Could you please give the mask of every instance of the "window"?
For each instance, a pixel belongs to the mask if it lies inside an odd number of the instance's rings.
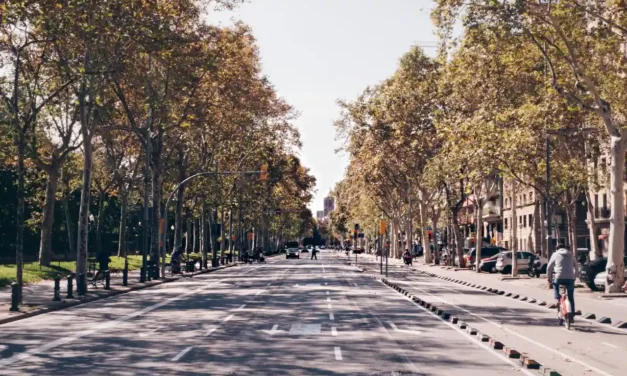
[[[598,194],[595,194],[594,203],[595,214],[595,218],[598,218],[599,216],[599,199]]]
[[[505,198],[505,206],[507,209],[509,202],[509,198]]]
[[[601,173],[603,173],[604,174],[606,170],[606,159],[604,158],[601,159],[601,164],[600,169],[601,167]]]
[[[508,218],[504,218],[504,229],[508,229]]]
[[[523,227],[527,227],[527,219],[526,221],[527,217],[525,216],[523,216]]]
[[[603,194],[603,207],[604,209],[607,208],[607,194]]]
[[[533,192],[530,192],[529,195],[529,200],[532,201],[533,201]]]
[[[527,196],[526,195],[527,194],[523,195],[523,201],[522,201],[524,205],[527,201]]]
[[[509,241],[505,241],[504,244],[505,244],[505,248],[508,249],[509,249]]]
[[[532,227],[533,220],[533,216],[534,215],[530,214],[528,216],[529,227]]]

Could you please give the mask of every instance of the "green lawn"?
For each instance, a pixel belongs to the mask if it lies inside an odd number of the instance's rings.
[[[35,283],[45,279],[53,279],[58,275],[64,277],[72,273],[75,269],[75,261],[60,262],[54,261],[50,267],[39,266],[38,262],[25,263],[23,271],[23,279],[25,283]],[[5,265],[0,265],[0,287],[8,286],[15,281],[16,272],[16,268],[15,264],[9,264]],[[128,255],[129,270],[137,270],[141,267],[142,261],[141,255]],[[124,257],[111,256],[110,268],[122,270],[124,267]]]

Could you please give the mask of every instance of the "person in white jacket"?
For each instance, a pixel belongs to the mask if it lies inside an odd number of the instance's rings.
[[[547,266],[547,278],[550,285],[554,290],[554,296],[558,303],[558,310],[559,308],[559,298],[560,300],[559,286],[563,284],[566,288],[571,307],[571,319],[572,321],[575,310],[574,290],[575,280],[577,273],[577,265],[575,255],[566,247],[561,243],[557,245],[557,249],[552,255]]]

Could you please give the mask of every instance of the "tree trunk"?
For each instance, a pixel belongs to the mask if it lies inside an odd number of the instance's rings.
[[[119,229],[118,250],[117,257],[124,257],[127,255],[126,238],[127,215],[128,209],[128,192],[122,190],[121,195],[120,222]]]
[[[69,208],[68,195],[64,195],[61,201],[65,215],[66,225],[68,236],[68,242],[71,255],[76,255],[76,238],[74,234],[73,222],[71,216]],[[67,252],[66,253],[67,256]]]
[[[203,203],[201,211],[201,216],[200,220],[202,237],[201,235],[202,253],[201,251],[202,256],[203,266],[205,261],[207,260],[209,235],[208,232],[207,216],[206,205]]]
[[[47,171],[48,179],[46,186],[45,199],[41,229],[39,256],[39,264],[43,266],[50,266],[52,255],[52,250],[51,239],[54,220],[54,211],[56,199],[56,194],[58,185],[59,171],[59,166],[54,162]]]
[[[455,244],[456,252],[458,259],[459,266],[463,266],[464,264],[463,244],[462,237],[459,227],[458,212],[456,211],[451,211],[451,217],[453,225],[453,235],[455,240]],[[449,258],[453,258],[452,248],[450,252]]]
[[[176,249],[182,245],[183,226],[184,222],[183,217],[183,211],[185,184],[177,190],[177,198],[175,212],[175,229],[174,234],[173,249]]]
[[[424,264],[430,264],[433,260],[433,256],[430,249],[429,244],[428,229],[427,231],[428,221],[428,207],[426,203],[421,199],[419,205],[421,228],[422,242],[424,257]]]
[[[16,114],[15,121],[15,126],[19,129],[18,144],[18,167],[17,171],[18,179],[16,223],[16,282],[18,285],[18,303],[21,304],[23,297],[23,241],[24,233],[25,211],[25,168],[24,164],[25,144],[25,137],[24,130],[20,125]]]
[[[156,145],[152,149],[152,162],[151,177],[152,201],[151,238],[151,248],[150,252],[151,256],[151,260],[158,270],[159,270],[161,252],[160,247],[163,237],[162,239],[161,233],[166,230],[161,227],[161,203],[162,191],[161,180],[162,176],[161,165],[161,155],[162,145],[160,140],[160,136],[157,136]]]
[[[233,244],[233,214],[232,205],[229,211],[229,251],[231,255],[232,258],[234,249]]]
[[[104,224],[104,215],[108,201],[109,200],[105,200],[105,196],[106,196],[105,192],[101,192],[99,198],[98,212],[97,216],[96,233],[96,254],[100,254],[102,249],[102,235]]]
[[[195,218],[192,220],[193,226],[193,237],[192,252],[195,253],[198,251],[199,235],[199,220]]]
[[[511,189],[512,195],[512,253],[512,276],[518,276],[517,264],[517,260],[518,240],[517,235],[518,231],[519,221],[517,217],[517,213],[516,182],[512,179],[512,185]]]
[[[186,227],[185,242],[185,253],[189,255],[191,247],[190,245],[192,237],[192,221],[191,217],[188,217],[186,223],[187,223]]]
[[[534,253],[538,255],[542,255],[542,244],[545,243],[541,240],[543,239],[542,234],[542,224],[540,216],[540,203],[538,199],[537,200],[538,195],[536,191],[536,199],[534,203],[533,226],[535,242],[534,243]]]
[[[438,246],[436,238],[437,226],[438,221],[441,214],[435,207],[432,207],[431,219],[432,223],[432,227],[433,241],[435,258],[435,262],[439,264],[440,260],[440,253],[438,249]]]
[[[600,257],[602,257],[601,249],[598,245],[598,238],[599,234],[598,227],[595,216],[595,207],[593,203],[591,194],[589,190],[586,190],[586,198],[587,216],[590,241],[590,249],[589,256],[590,260],[595,260]]]
[[[606,270],[607,272],[606,293],[619,293],[625,283],[624,247],[625,225],[624,191],[625,147],[625,134],[621,137],[612,136],[610,139],[610,220],[608,258]]]
[[[481,260],[481,250],[483,243],[482,231],[483,229],[483,210],[482,212],[483,206],[483,199],[479,197],[475,200],[477,200],[477,206],[475,223],[476,231],[476,261],[475,259],[476,267],[476,272],[481,272],[479,267]]]
[[[82,274],[86,276],[87,272],[88,245],[89,229],[89,212],[92,172],[92,164],[93,158],[91,137],[87,131],[83,131],[83,150],[84,158],[82,182],[81,196],[78,221],[77,252],[77,256],[76,275]],[[86,290],[87,286],[82,287]]]
[[[225,239],[225,227],[224,225],[225,221],[224,212],[224,208],[223,205],[221,209],[220,228],[220,258],[224,257]]]
[[[539,212],[540,216],[541,236],[541,255],[546,258],[548,258],[547,240],[548,233],[545,224],[547,220],[546,214],[544,209],[546,204],[545,203],[545,198],[541,196]]]
[[[569,238],[570,248],[576,257],[577,241],[577,233],[576,224],[577,220],[576,215],[576,202],[571,202],[567,204],[566,209],[567,220],[568,226],[568,234]]]

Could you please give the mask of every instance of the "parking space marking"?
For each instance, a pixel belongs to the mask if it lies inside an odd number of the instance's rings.
[[[218,329],[216,328],[211,328],[213,329],[209,329],[204,335],[205,336],[209,336]]]
[[[329,297],[327,297],[327,302],[330,302],[331,300],[331,298]],[[328,293],[328,292],[327,291],[327,293]]]
[[[604,342],[602,342],[603,345],[611,347],[618,349],[619,349],[621,348],[617,346],[610,343]]]
[[[246,304],[242,304],[237,310],[239,311],[245,308],[246,306]]]
[[[335,359],[338,360],[343,360],[342,355],[341,348],[339,347],[335,347],[334,349],[335,355]]]
[[[181,352],[171,359],[172,362],[176,362],[178,361],[190,351],[194,348],[191,346],[190,346],[181,351]]]
[[[334,315],[333,313],[329,313],[329,319],[332,321],[334,321]]]
[[[331,310],[332,310],[332,304],[330,303],[328,303],[328,309]]]
[[[332,337],[333,336],[337,336],[337,331],[336,327],[332,327],[331,330]]]
[[[329,291],[326,291],[326,295],[329,295]]]
[[[235,315],[230,315],[224,319],[224,321],[225,323],[232,319],[234,316]]]

